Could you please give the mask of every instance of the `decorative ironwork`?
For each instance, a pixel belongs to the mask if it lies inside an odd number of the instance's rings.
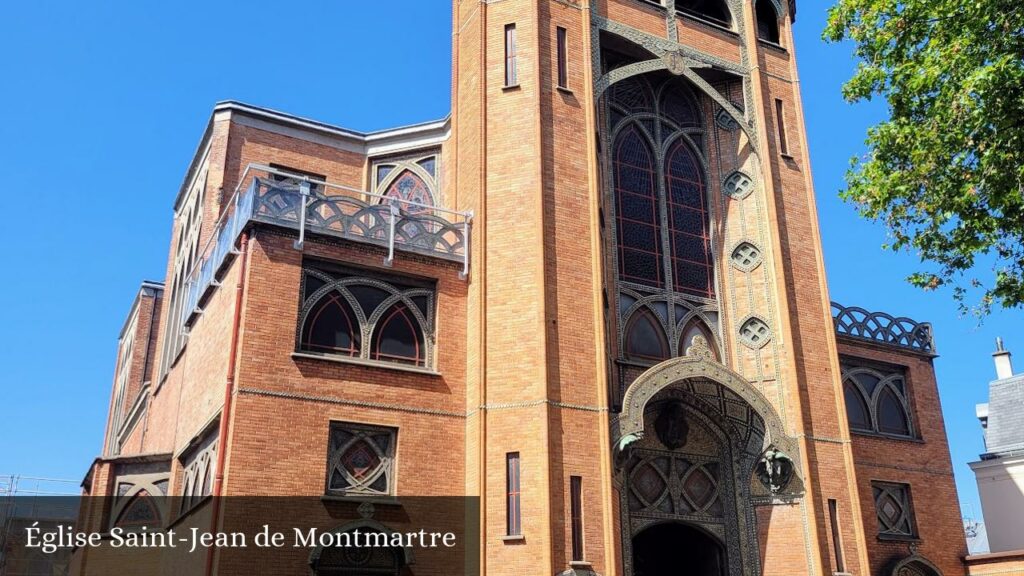
[[[305,227],[310,232],[389,247],[393,241],[394,249],[458,261],[462,260],[465,248],[465,229],[462,223],[455,223],[438,214],[435,208],[422,208],[415,202],[404,199],[393,202],[389,199],[378,203],[373,203],[348,195],[326,195],[309,199],[298,189],[256,177],[247,194],[253,194],[252,220],[298,229],[300,223],[301,207],[306,200]]]
[[[306,177],[276,180],[256,174],[295,176],[267,166],[250,164],[243,175],[238,189],[217,224],[215,232],[190,269],[185,285],[184,305],[179,310],[171,309],[171,322],[188,326],[202,313],[201,306],[223,269],[237,252],[235,244],[243,229],[252,221],[298,230],[299,236],[296,247],[301,248],[306,232],[381,246],[389,249],[385,264],[391,264],[395,250],[429,256],[462,263],[464,278],[468,273],[471,212],[457,212],[419,203],[410,197],[400,199],[360,191],[328,182],[317,182],[315,189]]]
[[[895,317],[883,312],[871,312],[861,307],[845,307],[832,301],[832,313],[836,331],[840,335],[901,347],[922,352],[934,354],[935,348],[931,323],[918,322],[906,317]]]

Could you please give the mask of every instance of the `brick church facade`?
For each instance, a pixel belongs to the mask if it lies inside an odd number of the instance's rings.
[[[383,519],[408,496],[480,496],[481,574],[653,575],[680,569],[697,576],[773,575],[944,576],[963,574],[966,548],[932,362],[935,354],[930,325],[829,302],[791,30],[797,6],[772,0],[456,0],[453,5],[452,113],[445,120],[366,134],[233,101],[216,105],[176,198],[165,284],[144,282],[122,331],[104,451],[85,476],[86,494],[111,497],[105,509],[87,510],[83,521],[102,528],[144,516],[157,529],[204,516],[218,526],[218,495],[304,495],[373,504]],[[284,574],[362,574],[349,558],[317,554],[273,571]],[[430,569],[397,552],[375,564],[373,574],[428,574]],[[179,573],[234,573],[228,553],[220,551]],[[76,571],[99,574],[97,551],[79,550]],[[144,503],[160,494],[181,497],[173,510]]]

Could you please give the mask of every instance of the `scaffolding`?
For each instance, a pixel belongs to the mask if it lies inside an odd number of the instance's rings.
[[[34,570],[27,572],[23,570],[11,571],[8,561],[11,557],[19,520],[38,519],[55,522],[74,522],[78,512],[77,498],[80,494],[77,481],[71,480],[9,474],[1,474],[0,479],[0,576],[28,576],[36,574]],[[53,571],[54,566],[49,566],[45,573],[50,574],[60,574],[61,570]]]

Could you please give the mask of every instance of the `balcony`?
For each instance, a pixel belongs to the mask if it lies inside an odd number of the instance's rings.
[[[379,195],[332,183],[319,181],[259,164],[250,164],[245,170],[235,191],[197,263],[187,276],[185,303],[181,320],[185,326],[190,326],[201,313],[201,307],[214,288],[221,273],[237,252],[236,245],[240,233],[253,221],[298,231],[295,248],[301,250],[308,235],[330,237],[379,246],[388,250],[383,264],[390,267],[397,251],[410,253],[460,263],[462,279],[468,275],[472,212],[459,212]]]
[[[918,322],[906,317],[895,317],[883,312],[871,312],[859,307],[845,307],[833,301],[831,305],[833,319],[837,335],[910,350],[927,354],[934,355],[935,350],[931,323]]]

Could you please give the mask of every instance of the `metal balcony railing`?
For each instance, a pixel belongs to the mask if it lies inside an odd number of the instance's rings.
[[[210,290],[218,285],[217,280],[222,270],[237,252],[236,244],[240,234],[249,222],[259,222],[289,228],[299,232],[294,246],[300,250],[309,234],[335,237],[387,248],[384,265],[391,266],[396,250],[462,263],[462,278],[468,276],[472,212],[460,212],[371,193],[258,164],[249,164],[197,263],[187,276],[185,304],[181,321],[188,327],[201,312],[201,306]]]
[[[931,323],[918,322],[906,317],[895,317],[883,312],[871,312],[861,307],[845,307],[833,301],[831,305],[836,334],[909,349],[935,355],[935,347]]]

